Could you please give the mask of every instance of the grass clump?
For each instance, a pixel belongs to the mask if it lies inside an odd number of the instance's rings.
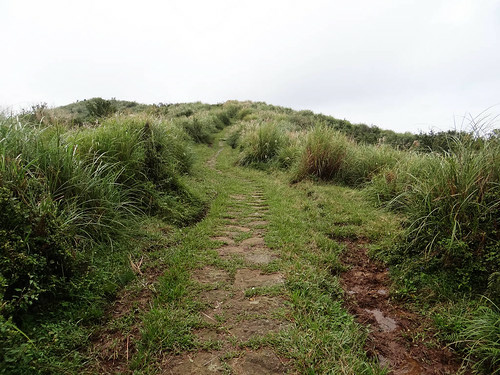
[[[265,122],[246,131],[242,136],[241,143],[243,151],[240,160],[240,164],[244,165],[264,163],[268,163],[274,160],[279,153],[280,149],[286,145],[288,140],[280,128],[274,122]]]
[[[305,144],[294,175],[294,180],[298,181],[308,177],[313,177],[325,180],[329,180],[335,177],[341,169],[349,146],[349,141],[345,136],[324,125],[317,125],[313,130],[308,133]]]
[[[500,268],[499,235],[498,231],[500,198],[499,171],[500,149],[497,144],[487,143],[479,149],[474,149],[465,143],[457,141],[453,151],[445,154],[435,154],[419,159],[410,158],[406,163],[407,171],[401,170],[396,173],[404,175],[397,182],[391,181],[395,188],[393,194],[399,194],[393,199],[407,216],[404,242],[392,253],[393,261],[410,274],[414,273],[416,267],[427,274],[439,274],[447,280],[444,285],[455,291],[487,293],[496,301],[500,296],[496,294],[497,286],[493,274]],[[389,195],[384,187],[380,195]],[[388,176],[387,171],[381,179]],[[381,186],[379,179],[376,186]]]
[[[494,375],[500,373],[500,310],[496,304],[490,303],[480,306],[465,323],[465,328],[461,334],[461,341],[457,343],[465,346],[465,350],[469,359],[473,360],[473,368],[478,371]]]

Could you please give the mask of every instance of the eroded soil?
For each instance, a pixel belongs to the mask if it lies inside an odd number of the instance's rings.
[[[429,320],[422,316],[410,311],[392,300],[389,293],[390,281],[387,268],[368,257],[364,241],[353,241],[345,240],[347,248],[343,261],[350,269],[342,275],[342,284],[347,296],[346,304],[349,311],[356,316],[356,320],[361,324],[370,326],[370,332],[366,350],[372,355],[377,357],[381,366],[390,369],[390,374],[399,375],[438,374],[458,374],[461,363],[449,349],[439,344],[433,337],[433,332]]]

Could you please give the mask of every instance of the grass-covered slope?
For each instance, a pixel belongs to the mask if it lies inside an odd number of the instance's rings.
[[[440,336],[456,349],[462,350],[478,372],[495,373],[500,366],[500,310],[500,143],[498,132],[482,138],[462,132],[430,134],[399,134],[318,114],[251,102],[228,102],[217,106],[198,103],[145,105],[132,102],[95,98],[54,109],[39,105],[14,117],[0,117],[0,358],[0,373],[38,373],[77,372],[86,359],[80,346],[88,341],[92,325],[101,322],[107,305],[124,285],[134,278],[133,266],[151,246],[152,237],[143,223],[157,222],[167,238],[173,229],[194,224],[204,216],[215,193],[209,183],[201,180],[206,177],[197,161],[218,138],[217,133],[229,125],[226,141],[236,152],[237,165],[267,170],[271,174],[248,172],[255,178],[271,177],[281,182],[275,188],[284,190],[287,182],[303,200],[310,196],[298,193],[305,185],[309,191],[321,192],[315,217],[307,225],[292,218],[306,218],[308,214],[282,213],[291,226],[275,228],[269,243],[299,251],[292,243],[303,241],[296,229],[327,231],[348,229],[331,221],[333,207],[339,211],[338,202],[347,202],[352,190],[357,201],[364,197],[363,207],[379,205],[394,211],[402,219],[403,229],[392,245],[373,245],[374,252],[388,264],[397,287],[394,296],[426,309],[436,322]],[[318,350],[306,354],[296,341],[289,343],[304,370],[311,365],[320,371],[328,366]],[[334,345],[316,329],[304,345]],[[323,270],[339,268],[338,251],[321,259]],[[311,299],[340,291],[337,285],[326,284]],[[300,279],[296,279],[297,301],[307,300]],[[174,248],[184,249],[182,231],[176,232]],[[317,308],[340,308],[338,300],[321,305]],[[171,281],[166,274],[165,283],[177,283],[176,274]],[[184,261],[192,249],[178,256]],[[307,331],[312,321],[302,321]],[[328,190],[329,184],[345,186]]]
[[[307,179],[335,183],[361,189],[367,198],[396,211],[403,217],[404,231],[395,244],[379,253],[392,268],[392,274],[399,286],[398,294],[401,298],[436,303],[452,303],[458,310],[452,313],[444,313],[439,307],[436,317],[443,334],[458,348],[464,349],[470,359],[477,358],[476,367],[491,371],[498,368],[500,361],[498,338],[500,333],[500,246],[500,142],[497,132],[481,138],[472,133],[451,133],[443,140],[441,135],[426,135],[428,143],[447,144],[433,151],[414,145],[408,149],[394,148],[382,137],[376,142],[361,142],[332,121],[311,114],[293,113],[266,107],[248,114],[228,138],[228,144],[240,150],[240,165],[251,165],[260,169],[287,169],[291,183]],[[469,306],[466,300],[478,301]]]
[[[192,149],[195,142],[208,142],[214,132],[228,125],[235,112],[232,106],[179,105],[169,107],[169,111],[152,109],[135,113],[118,113],[117,102],[104,101],[117,110],[92,114],[87,121],[76,125],[73,119],[56,114],[81,107],[77,105],[51,110],[39,106],[16,117],[0,118],[0,340],[1,370],[8,373],[17,369],[20,374],[35,371],[34,363],[49,362],[52,355],[38,347],[46,345],[49,333],[38,325],[44,325],[48,316],[67,321],[92,321],[100,316],[106,301],[131,277],[127,257],[136,250],[133,237],[140,233],[140,223],[149,217],[155,217],[171,225],[182,226],[196,222],[205,214],[206,202],[186,182],[196,157]],[[51,323],[53,333],[63,328],[56,323]],[[78,340],[61,345],[76,345]],[[189,116],[179,114],[183,111],[189,111]],[[43,323],[34,323],[41,318]]]

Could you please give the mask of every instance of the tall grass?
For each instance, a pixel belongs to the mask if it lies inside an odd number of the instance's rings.
[[[339,172],[343,166],[349,145],[349,141],[346,136],[324,125],[317,125],[313,130],[308,133],[302,153],[294,174],[294,180],[297,181],[310,176],[325,180],[333,179]]]
[[[285,134],[275,122],[264,122],[246,130],[242,136],[241,143],[243,151],[240,160],[240,165],[245,165],[259,163],[267,163],[273,161],[280,151],[280,149],[288,143],[288,140]]]
[[[176,128],[163,122],[149,122],[141,118],[116,118],[105,120],[99,128],[69,129],[60,127],[23,124],[11,118],[0,124],[0,231],[4,251],[0,261],[2,312],[5,316],[19,310],[25,310],[44,295],[52,295],[63,288],[73,273],[78,257],[76,252],[98,242],[111,241],[122,233],[138,215],[145,213],[160,215],[171,222],[181,224],[189,222],[201,214],[203,207],[199,199],[190,192],[180,179],[180,175],[189,171],[192,161],[185,134],[181,136]]]
[[[478,371],[493,375],[500,374],[500,308],[489,300],[489,303],[481,305],[465,322],[465,327],[459,336],[460,339],[457,344],[464,346],[467,354],[467,359],[472,360],[472,367]]]
[[[464,291],[475,289],[481,292],[495,291],[498,287],[491,285],[488,289],[488,281],[493,273],[500,268],[500,251],[498,244],[500,234],[498,228],[500,217],[500,148],[496,142],[485,142],[479,149],[461,140],[456,140],[451,152],[442,154],[420,155],[411,155],[393,168],[385,171],[374,179],[369,191],[380,199],[402,210],[407,218],[405,242],[396,253],[396,262],[403,262],[411,256],[413,266],[421,267],[429,272],[445,272],[451,284]]]

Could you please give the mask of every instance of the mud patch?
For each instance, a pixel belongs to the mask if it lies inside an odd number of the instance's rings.
[[[427,319],[408,310],[403,306],[393,302],[388,293],[390,282],[387,268],[382,264],[370,259],[362,241],[344,240],[347,250],[343,257],[344,263],[352,268],[342,274],[341,281],[343,288],[347,291],[346,304],[349,311],[354,315],[359,323],[372,326],[367,342],[367,352],[378,359],[381,367],[387,367],[392,375],[443,374],[457,374],[461,362],[446,348],[441,348],[439,343],[432,342],[432,323]],[[425,339],[413,339],[419,336]]]
[[[385,316],[384,316],[383,312],[377,309],[364,309],[369,313],[373,314],[381,330],[385,332],[391,332],[395,330],[397,328],[397,324],[395,320],[389,317]]]

